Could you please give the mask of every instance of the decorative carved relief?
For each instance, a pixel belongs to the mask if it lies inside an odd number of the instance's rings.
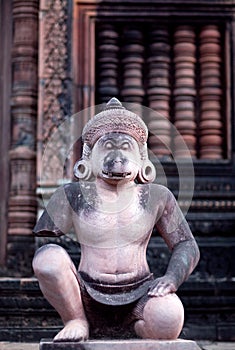
[[[69,93],[70,72],[69,71],[70,67],[68,47],[69,39],[70,41],[68,30],[68,0],[52,0],[47,2],[47,7],[41,9],[44,18],[41,20],[42,40],[40,48],[43,59],[43,67],[40,78],[40,83],[43,84],[43,134],[44,142],[48,139],[54,127],[64,120],[65,116],[69,115],[71,111],[71,97]]]
[[[38,137],[39,141],[38,154],[38,170],[40,173],[41,160],[45,147],[54,130],[69,116],[71,116],[72,103],[71,102],[71,87],[70,64],[70,29],[71,15],[69,11],[69,0],[49,0],[41,2],[40,15],[40,51],[39,72],[40,85],[39,94],[39,118]],[[55,145],[54,162],[48,162],[48,167],[52,170],[55,164],[63,168],[64,164],[61,164],[60,152],[63,152],[63,144]],[[44,179],[47,180],[46,173]]]

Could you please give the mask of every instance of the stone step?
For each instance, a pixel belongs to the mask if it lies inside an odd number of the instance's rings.
[[[201,350],[195,341],[178,339],[170,341],[144,340],[111,340],[106,340],[79,342],[64,342],[56,343],[51,340],[43,339],[40,343],[40,350],[111,350],[109,349],[116,350]]]
[[[38,283],[35,278],[0,278],[0,341],[39,341],[43,338],[53,338],[63,326],[60,317],[56,312],[43,297],[40,291]],[[228,341],[234,340],[235,328],[235,280],[225,281],[224,279],[215,281],[194,281],[190,280],[183,285],[178,292],[185,308],[185,322],[183,330],[180,337],[184,339],[196,339]],[[90,339],[105,339],[96,334]],[[119,339],[119,338],[111,336],[110,339]]]

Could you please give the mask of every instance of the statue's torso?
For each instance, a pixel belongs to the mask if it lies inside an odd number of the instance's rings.
[[[97,195],[97,200],[93,200],[93,206],[89,201],[88,196],[86,204],[83,208],[76,212],[73,212],[73,224],[77,237],[82,249],[82,254],[79,269],[88,274],[93,278],[112,283],[123,282],[147,275],[149,271],[148,265],[146,259],[146,249],[148,241],[155,223],[156,216],[155,209],[150,207],[149,193],[144,194],[136,187],[133,192],[120,193],[112,198],[106,198],[101,194]],[[87,196],[83,192],[83,197]]]
[[[81,245],[81,257],[79,269],[88,274],[93,278],[112,283],[121,282],[127,282],[136,278],[141,278],[149,274],[149,270],[146,258],[146,249],[153,228],[155,224],[161,216],[165,217],[165,207],[168,200],[169,191],[162,186],[156,185],[134,185],[111,192],[104,191],[94,183],[71,183],[59,188],[51,199],[47,208],[39,222],[35,228],[35,233],[41,235],[45,235],[51,232],[56,235],[67,233],[73,225],[78,241]],[[167,221],[167,217],[163,220]]]

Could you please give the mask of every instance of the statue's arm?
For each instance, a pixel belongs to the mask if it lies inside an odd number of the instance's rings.
[[[37,236],[49,236],[47,237],[60,236],[66,234],[71,229],[72,223],[72,212],[70,203],[69,198],[69,194],[71,191],[69,184],[58,188],[52,196],[48,203],[48,204],[35,226],[33,230],[33,234]]]
[[[198,246],[186,221],[172,193],[169,191],[167,198],[162,214],[156,225],[157,229],[167,244],[172,253],[165,275],[155,280],[149,292],[149,296],[163,296],[169,293],[176,291],[179,287],[190,275],[198,263],[200,255]]]

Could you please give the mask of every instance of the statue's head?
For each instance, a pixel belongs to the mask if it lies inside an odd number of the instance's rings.
[[[74,165],[74,174],[76,178],[88,181],[95,177],[99,177],[108,182],[113,183],[124,180],[128,181],[132,181],[136,180],[140,183],[147,183],[152,182],[155,178],[155,168],[148,158],[147,145],[148,130],[142,119],[134,113],[124,108],[117,98],[112,98],[107,104],[104,110],[93,117],[84,127],[82,136],[83,142],[83,151],[82,158]]]

